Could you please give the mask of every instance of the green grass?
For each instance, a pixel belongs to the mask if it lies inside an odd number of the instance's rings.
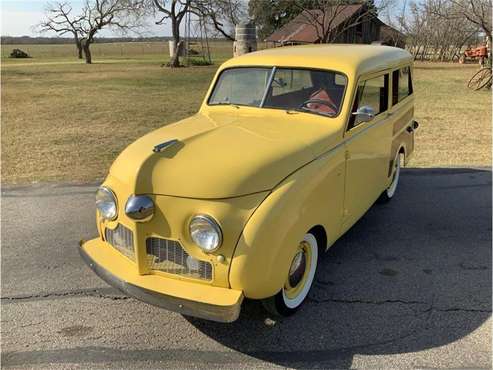
[[[85,65],[69,55],[71,45],[33,46],[31,50],[26,47],[20,48],[33,54],[34,58],[17,60],[2,58],[1,84],[2,112],[1,142],[2,146],[2,182],[11,184],[44,181],[86,182],[103,178],[118,153],[135,139],[156,128],[188,116],[197,111],[219,63],[232,55],[231,43],[214,43],[212,50],[215,65],[170,69],[159,66],[168,58],[157,49],[143,55],[138,55],[139,45],[129,44],[123,56],[118,54],[116,45],[97,44],[103,54],[98,55],[95,48],[93,65]],[[416,152],[411,166],[491,166],[491,92],[471,92],[464,85],[477,66],[434,64],[418,64],[415,72],[416,116],[421,125],[417,135]],[[50,55],[51,46],[61,55]]]
[[[415,153],[411,165],[428,167],[469,166],[491,166],[492,160],[491,153],[491,127],[492,119],[491,90],[471,91],[466,86],[468,80],[478,69],[477,65],[468,65],[437,63],[417,63],[415,69],[415,89],[416,93],[415,112],[416,120],[420,123],[420,127],[416,134],[416,142]]]

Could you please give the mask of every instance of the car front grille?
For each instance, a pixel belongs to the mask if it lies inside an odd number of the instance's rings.
[[[105,235],[106,241],[121,253],[133,261],[135,261],[135,253],[134,248],[133,233],[131,230],[120,224],[118,224],[116,228],[112,229],[106,228],[105,231]]]
[[[212,265],[208,262],[195,259],[186,252],[178,241],[153,237],[146,240],[147,264],[150,269],[183,276],[210,281],[212,278]]]

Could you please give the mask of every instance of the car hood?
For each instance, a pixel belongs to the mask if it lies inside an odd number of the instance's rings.
[[[127,147],[119,156],[110,169],[110,175],[134,189],[135,194],[156,194],[194,198],[213,199],[241,196],[271,189],[292,172],[315,158],[328,143],[323,137],[327,138],[327,122],[311,119],[300,121],[296,114],[291,115],[281,112],[274,116],[249,114],[245,116],[225,112],[221,114],[199,114],[156,130],[139,139]],[[156,153],[152,150],[157,144],[177,139],[176,143]]]

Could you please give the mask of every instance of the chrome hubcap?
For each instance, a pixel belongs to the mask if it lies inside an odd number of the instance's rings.
[[[300,249],[295,256],[292,262],[289,273],[289,284],[291,287],[295,287],[299,284],[303,277],[306,267],[306,257],[304,252]]]

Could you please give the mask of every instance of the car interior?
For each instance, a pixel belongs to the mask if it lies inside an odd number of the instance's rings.
[[[336,74],[332,72],[309,71],[310,79],[308,86],[303,86],[297,89],[283,93],[282,87],[289,82],[274,78],[272,85],[269,88],[264,106],[272,108],[291,109],[297,109],[302,108],[317,113],[333,115],[337,114],[341,104],[346,85],[344,76],[339,75],[339,81],[336,81]],[[274,91],[276,86],[280,86],[279,92]],[[341,76],[344,81],[341,83]]]

